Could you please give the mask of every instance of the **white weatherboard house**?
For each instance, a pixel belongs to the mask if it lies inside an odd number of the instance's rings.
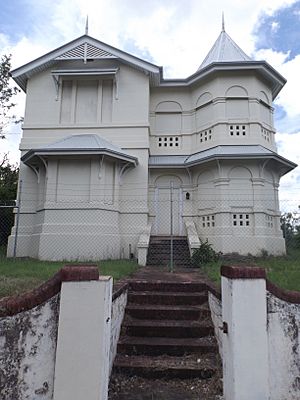
[[[223,30],[197,71],[186,79],[164,79],[162,68],[85,35],[13,71],[13,78],[27,94],[26,108],[22,140],[20,146],[22,152],[20,177],[22,184],[17,256],[26,256],[49,260],[86,260],[127,257],[131,253],[137,255],[139,249],[147,250],[149,235],[170,235],[171,223],[174,236],[188,236],[191,247],[206,239],[219,251],[258,254],[262,248],[273,254],[285,253],[285,246],[280,227],[278,195],[279,178],[297,166],[276,153],[272,102],[285,84],[285,79],[265,61],[255,61],[249,58]],[[15,227],[9,240],[8,255],[13,255]]]

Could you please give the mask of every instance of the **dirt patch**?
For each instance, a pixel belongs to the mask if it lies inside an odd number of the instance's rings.
[[[141,378],[136,376],[130,377],[120,374],[114,373],[111,378],[109,390],[109,400],[215,400],[222,399],[222,390],[220,378],[217,374],[213,378],[204,380],[196,379],[180,379],[164,380],[158,379],[154,380]]]

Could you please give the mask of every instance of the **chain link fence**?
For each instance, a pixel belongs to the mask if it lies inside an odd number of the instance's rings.
[[[8,201],[4,201],[0,202],[0,254],[2,257],[6,255],[7,245],[9,236],[14,225],[15,217],[15,211],[18,215],[18,207],[15,200]],[[16,233],[13,246],[13,256],[16,256],[18,233],[16,229]]]
[[[18,201],[13,200],[0,203],[0,246],[2,255],[8,254],[9,257],[30,257],[57,261],[62,260],[85,261],[101,259],[137,258],[139,249],[145,247],[150,243],[147,259],[147,265],[167,265],[171,268],[192,266],[190,255],[193,242],[199,241],[198,245],[204,244],[203,249],[207,254],[212,250],[218,252],[241,255],[258,254],[280,254],[300,247],[300,217],[297,199],[283,200],[279,207],[285,211],[280,213],[276,198],[266,193],[254,194],[246,191],[242,192],[238,189],[223,189],[223,200],[208,188],[194,189],[177,187],[171,183],[169,186],[153,187],[138,186],[134,184],[123,186],[80,184],[76,185],[65,183],[51,187],[51,182],[46,187],[40,187],[38,193],[33,184],[19,185]]]

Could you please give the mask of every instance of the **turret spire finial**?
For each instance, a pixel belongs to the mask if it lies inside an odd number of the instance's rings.
[[[88,21],[88,16],[87,14],[86,20],[85,31],[85,35],[88,35],[88,28],[89,30]]]
[[[224,14],[224,10],[222,13],[222,32],[225,32],[225,23]]]

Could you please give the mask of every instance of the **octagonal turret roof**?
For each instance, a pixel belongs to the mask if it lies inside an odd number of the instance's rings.
[[[213,63],[220,62],[235,62],[252,61],[252,59],[234,42],[232,38],[228,35],[223,27],[221,32],[213,46],[203,61],[198,70],[202,69]]]

